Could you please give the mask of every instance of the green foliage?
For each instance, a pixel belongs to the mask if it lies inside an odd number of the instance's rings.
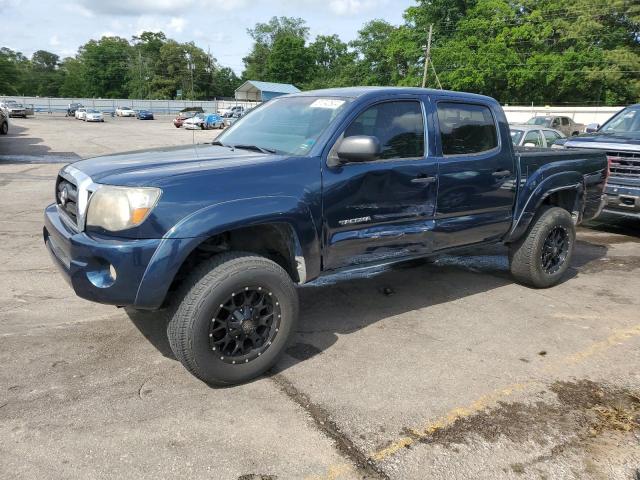
[[[231,69],[219,66],[213,56],[196,46],[193,42],[179,43],[166,37],[163,32],[144,32],[130,41],[119,37],[103,37],[99,40],[91,40],[79,48],[77,56],[61,60],[53,53],[41,50],[34,53],[31,59],[5,48],[0,49],[0,95],[29,95],[70,97],[175,99],[178,90],[182,90],[183,98],[204,99],[222,96],[231,96],[241,81]]]
[[[566,103],[625,104],[640,100],[640,3],[627,0],[573,0],[569,2],[554,0],[418,0],[405,11],[402,25],[393,25],[383,20],[374,20],[362,26],[354,40],[347,44],[336,35],[319,35],[309,42],[309,29],[302,18],[275,17],[246,31],[254,41],[251,51],[244,59],[243,79],[291,83],[303,89],[361,85],[388,85],[419,86],[422,80],[427,29],[433,24],[432,64],[428,71],[427,86],[436,87],[441,83],[444,88],[487,94],[505,103]],[[130,41],[117,37],[105,37],[87,42],[74,58],[60,59],[50,52],[38,51],[29,59],[6,48],[0,49],[0,94],[157,98],[174,98],[180,89],[184,98],[210,98],[216,96],[231,96],[241,81],[231,69],[220,67],[213,56],[191,43],[179,43],[166,37],[163,33],[144,32]]]
[[[417,0],[415,5],[405,11],[403,25],[395,26],[383,20],[374,20],[364,25],[354,40],[347,45],[336,36],[318,36],[312,43],[306,43],[308,31],[300,19],[274,18],[266,24],[259,24],[248,32],[255,40],[252,52],[245,59],[244,79],[291,82],[304,89],[356,85],[387,85],[420,86],[423,74],[424,54],[428,26],[433,23],[432,65],[428,71],[428,86],[437,87],[438,79],[444,88],[487,94],[495,97],[504,103],[568,103],[625,104],[640,100],[640,4],[626,0],[573,0],[569,2],[548,0]]]

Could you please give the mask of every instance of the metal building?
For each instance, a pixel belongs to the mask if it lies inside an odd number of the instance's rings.
[[[262,102],[281,95],[300,92],[300,90],[291,84],[285,84],[248,80],[235,90],[235,99],[241,101],[251,101]]]

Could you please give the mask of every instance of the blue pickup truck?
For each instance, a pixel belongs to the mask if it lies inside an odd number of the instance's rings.
[[[295,328],[298,311],[296,284],[303,284],[327,273],[424,257],[469,246],[497,243],[508,244],[511,270],[517,281],[539,289],[559,283],[571,260],[575,242],[575,225],[600,213],[607,173],[605,153],[583,150],[514,150],[504,113],[496,100],[480,95],[412,88],[363,87],[306,92],[276,98],[251,111],[210,144],[126,153],[80,161],[62,168],[55,183],[55,202],[45,209],[44,241],[56,264],[78,295],[92,301],[141,309],[162,310],[168,318],[167,333],[174,354],[192,374],[210,384],[233,384],[251,379],[273,366]]]

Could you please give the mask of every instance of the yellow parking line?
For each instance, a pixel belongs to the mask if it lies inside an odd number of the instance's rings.
[[[464,418],[481,411],[500,400],[534,385],[543,385],[539,380],[522,383],[515,383],[509,386],[495,390],[478,398],[468,406],[454,408],[441,417],[421,428],[415,429],[410,429],[411,436],[403,437],[393,442],[388,446],[370,454],[369,459],[377,462],[387,459],[403,449],[411,446],[439,430],[449,426],[459,419]],[[548,366],[545,370],[551,370],[567,364],[577,364],[594,355],[604,352],[610,348],[632,338],[640,336],[640,324],[629,328],[616,330],[604,340],[595,343],[581,351],[570,355]],[[353,471],[353,466],[346,464],[329,466],[326,475],[306,477],[310,480],[335,480],[348,473]]]

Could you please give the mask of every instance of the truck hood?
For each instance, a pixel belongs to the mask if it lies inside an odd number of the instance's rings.
[[[590,148],[606,150],[640,152],[640,132],[636,133],[620,133],[616,134],[600,132],[596,132],[591,134],[585,134],[567,139],[564,145],[570,148]]]
[[[208,144],[200,144],[191,146],[169,147],[123,153],[106,156],[102,156],[80,161],[73,163],[74,167],[91,177],[94,182],[114,185],[133,186],[162,186],[166,180],[182,175],[203,171],[240,168],[250,168],[254,165],[264,163],[275,162],[284,158],[279,155],[265,154],[248,150],[236,149]]]

